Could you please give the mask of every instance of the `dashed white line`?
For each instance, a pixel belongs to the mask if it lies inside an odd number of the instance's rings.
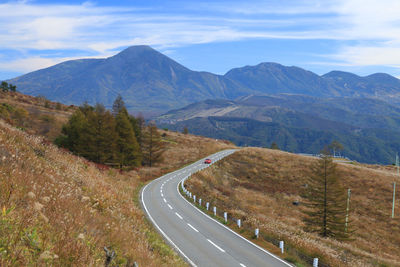
[[[169,204],[167,204],[170,209],[172,210],[173,209],[171,205]]]
[[[175,211],[176,216],[180,218],[181,219],[183,219],[183,217],[176,212]]]
[[[196,228],[191,225],[192,224],[187,223],[188,226],[192,228],[195,232],[199,232]]]
[[[161,193],[161,197],[164,197],[163,193]]]
[[[165,198],[164,197],[163,200],[166,204],[167,202]]]
[[[241,263],[240,264],[241,267],[245,267],[247,266]]]
[[[222,252],[225,252],[225,250],[224,250],[209,239],[206,240],[209,242]]]

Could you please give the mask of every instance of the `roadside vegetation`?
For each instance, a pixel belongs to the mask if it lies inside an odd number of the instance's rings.
[[[345,236],[345,240],[340,241],[331,236],[324,237],[324,231],[313,233],[305,230],[307,226],[304,213],[308,209],[306,203],[310,200],[303,197],[310,185],[310,177],[316,176],[313,170],[321,159],[293,154],[276,150],[256,148],[244,148],[188,179],[185,184],[191,192],[221,210],[228,212],[229,216],[241,219],[242,225],[252,229],[259,228],[260,232],[273,239],[280,240],[311,257],[319,257],[321,262],[334,266],[400,266],[400,235],[396,234],[400,232],[400,222],[398,218],[400,210],[400,201],[396,202],[396,217],[391,220],[391,209],[393,189],[393,182],[400,180],[393,166],[385,166],[338,163],[332,175],[341,178],[343,189],[340,201],[347,201],[343,197],[349,187],[351,191],[349,221],[349,232]],[[258,240],[254,240],[259,244],[264,246],[279,255],[278,249],[271,247],[271,243]],[[301,259],[292,256],[285,253],[281,257],[301,265]],[[231,224],[234,229],[251,238],[254,233],[247,233]],[[347,203],[342,203],[339,215],[344,217],[343,206]],[[343,223],[345,218],[340,218],[335,223]]]
[[[65,149],[56,147],[44,137],[32,134],[34,128],[17,129],[14,121],[0,119],[0,266],[103,266],[106,261],[105,246],[110,251],[114,251],[116,256],[111,259],[110,266],[131,266],[135,261],[141,266],[187,266],[161,238],[147,220],[139,205],[138,196],[141,187],[148,181],[207,155],[234,146],[228,142],[178,133],[165,130],[159,130],[164,147],[163,159],[149,166],[140,167],[124,171],[92,162],[82,157],[77,156]],[[58,104],[49,102],[47,107],[36,102],[37,98],[25,97],[16,93],[16,97],[8,95],[0,100],[16,108],[46,112]],[[64,122],[68,121],[68,115],[77,109],[63,106],[59,112],[52,113],[56,121]],[[60,133],[62,124],[54,124],[54,131]],[[33,102],[19,102],[19,97]],[[28,124],[30,117],[21,122]]]

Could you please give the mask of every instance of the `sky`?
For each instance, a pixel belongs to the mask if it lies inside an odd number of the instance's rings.
[[[29,0],[21,1],[0,1],[0,80],[8,79],[71,59],[109,57],[132,45],[149,45],[192,70],[224,74],[231,69],[248,65],[256,65],[262,62],[275,62],[289,66],[297,66],[314,72],[321,75],[333,70],[348,71],[363,76],[378,72],[384,72],[400,78],[400,0],[298,0],[234,1],[213,0],[209,1],[195,0],[174,1],[160,0],[78,1],[74,0],[64,1]]]

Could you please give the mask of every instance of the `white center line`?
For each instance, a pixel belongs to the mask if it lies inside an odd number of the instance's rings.
[[[169,204],[167,204],[170,209],[172,210],[173,209],[171,205]]]
[[[161,196],[164,197],[163,193],[161,193]]]
[[[183,217],[176,212],[175,211],[176,216],[177,216],[181,219],[183,219]]]
[[[241,267],[245,267],[247,266],[241,263],[240,264]]]
[[[163,200],[166,204],[167,202],[165,198],[164,197]]]
[[[222,252],[225,252],[225,250],[224,250],[210,240],[208,239],[207,238],[208,242],[209,242]]]
[[[191,225],[192,224],[187,223],[187,225],[193,229],[194,231],[199,232],[196,228]]]

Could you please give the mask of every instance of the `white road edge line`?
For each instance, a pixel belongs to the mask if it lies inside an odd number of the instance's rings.
[[[195,206],[180,194],[179,190],[179,186],[182,181],[182,180],[178,183],[177,188],[177,190],[180,197],[183,199],[193,207],[199,212],[209,219],[215,222],[226,229],[247,242],[256,247],[267,254],[285,264],[290,267],[293,266],[289,264],[283,260],[254,243],[248,240],[221,223],[214,219],[209,216]]]
[[[225,250],[224,250],[209,239],[206,240],[209,242],[222,252],[225,252]]]
[[[183,217],[176,212],[175,211],[175,215],[181,219],[183,219]]]
[[[153,224],[157,229],[165,238],[178,252],[180,254],[186,259],[188,263],[194,267],[197,267],[197,265],[185,254],[183,252],[169,237],[158,225],[150,214],[144,201],[144,192],[149,184],[150,184],[155,181],[160,179],[165,178],[165,175],[156,179],[149,183],[142,189],[141,196],[141,200],[143,207],[149,218]],[[178,191],[179,195],[186,201],[189,202],[179,193],[179,189]],[[203,159],[199,161],[201,162],[205,159]],[[178,187],[179,185],[181,183],[178,183]],[[206,216],[208,215],[203,214]],[[173,176],[176,177],[176,176],[177,175]]]
[[[196,228],[191,225],[192,224],[187,223],[188,226],[192,228],[195,232],[199,232]]]
[[[144,192],[147,187],[150,183],[149,183],[142,189],[141,200],[142,200],[142,204],[148,216],[153,224],[158,230],[167,240],[188,262],[191,265],[195,267],[197,267],[197,266],[189,257],[185,255],[181,249],[172,241],[158,225],[152,217],[149,212],[145,204],[144,199]],[[162,178],[161,176],[160,178]]]

